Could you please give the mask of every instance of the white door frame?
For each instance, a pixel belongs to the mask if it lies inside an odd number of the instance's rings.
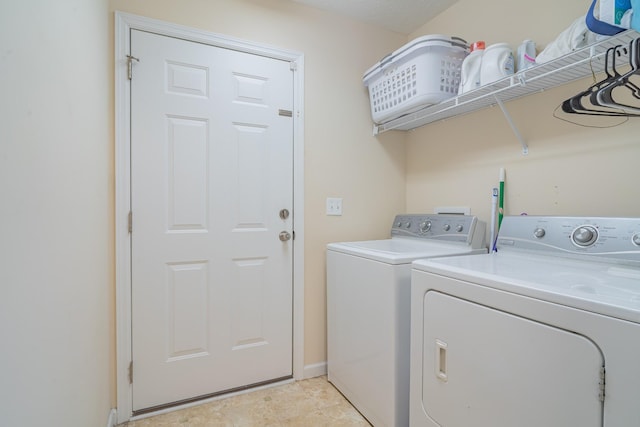
[[[303,108],[304,55],[298,52],[285,50],[157,20],[116,11],[115,16],[115,219],[116,269],[116,369],[118,424],[129,420],[132,415],[132,388],[129,382],[129,368],[132,348],[131,299],[131,237],[129,231],[131,161],[130,156],[130,89],[127,57],[130,53],[130,30],[135,29],[206,44],[289,61],[295,66],[294,77],[294,150],[293,167],[294,207],[293,228],[295,232],[295,241],[293,255],[293,378],[298,380],[303,378],[304,362],[304,223],[303,182],[304,150]],[[132,68],[135,74],[135,60]]]

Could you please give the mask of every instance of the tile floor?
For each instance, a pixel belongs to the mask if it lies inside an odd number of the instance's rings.
[[[122,424],[121,427],[249,427],[257,426],[264,427],[286,426],[295,427],[353,427],[357,426],[370,427],[369,423],[349,403],[323,376],[228,398],[169,413]]]

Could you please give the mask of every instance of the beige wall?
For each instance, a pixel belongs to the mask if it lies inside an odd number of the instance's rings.
[[[500,167],[505,167],[507,175],[505,197],[506,214],[521,214],[639,216],[640,210],[637,182],[640,176],[636,163],[640,156],[640,123],[637,118],[610,129],[584,128],[553,118],[554,109],[564,100],[589,86],[592,82],[588,79],[505,104],[529,146],[529,154],[523,157],[520,146],[500,110],[496,107],[423,127],[407,135],[407,210],[413,212],[430,211],[437,205],[467,205],[484,220],[489,221],[491,189],[497,185]],[[498,0],[479,2],[472,0],[462,0],[411,36],[436,33],[458,35],[469,41],[485,40],[488,44],[506,41],[515,49],[522,40],[530,38],[536,41],[543,48],[576,18],[587,11],[588,2],[577,0],[560,2],[548,0],[518,4],[517,12],[513,8],[513,2]],[[506,19],[508,11],[516,19]]]
[[[304,364],[311,365],[326,361],[325,248],[327,242],[385,237],[394,213],[404,210],[405,203],[405,169],[404,134],[387,134],[377,139],[373,137],[367,93],[361,79],[363,72],[383,56],[406,42],[406,37],[322,12],[287,1],[277,0],[135,0],[110,0],[110,9],[136,14],[304,53],[305,57],[305,347]],[[325,216],[325,201],[326,197],[342,197],[344,214],[340,217]]]
[[[8,2],[0,14],[0,106],[2,151],[0,155],[0,195],[2,199],[0,331],[5,351],[0,353],[3,385],[0,389],[3,423],[18,425],[46,425],[63,421],[72,426],[104,425],[109,408],[115,405],[114,340],[113,120],[113,10],[120,10],[305,53],[305,202],[306,242],[305,365],[326,360],[325,325],[325,244],[330,241],[383,238],[394,214],[404,210],[420,212],[442,205],[465,205],[488,220],[490,192],[497,180],[499,167],[507,168],[507,214],[638,215],[640,208],[637,193],[640,123],[634,121],[609,129],[590,129],[567,124],[552,117],[554,108],[563,100],[589,84],[584,81],[506,104],[531,148],[529,156],[521,156],[519,146],[499,110],[494,108],[427,126],[410,133],[390,132],[373,138],[366,91],[361,82],[362,71],[407,41],[406,37],[280,0],[109,0],[107,4],[79,0],[49,1]],[[469,40],[506,41],[515,47],[523,38],[533,38],[543,47],[588,6],[583,0],[519,4],[516,19],[504,19],[514,12],[512,2],[462,0],[408,38],[434,33],[456,34]],[[344,216],[328,218],[324,213],[325,197],[344,197]]]
[[[0,337],[0,424],[7,426],[105,426],[111,407],[115,406],[113,254],[112,198],[113,176],[112,132],[109,120],[109,72],[107,2],[79,0],[3,2],[0,12]]]

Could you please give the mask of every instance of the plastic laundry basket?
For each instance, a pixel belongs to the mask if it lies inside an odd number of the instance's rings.
[[[442,35],[430,35],[418,38],[391,53],[364,73],[363,82],[368,87],[373,121],[379,124],[443,101],[457,95],[460,82],[461,65],[469,50],[467,42],[459,38]]]

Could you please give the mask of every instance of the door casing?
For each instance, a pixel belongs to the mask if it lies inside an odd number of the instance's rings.
[[[116,369],[118,424],[127,421],[132,417],[132,390],[129,380],[129,369],[131,361],[131,307],[131,236],[129,232],[129,213],[131,209],[130,108],[130,86],[128,76],[129,65],[127,57],[130,53],[130,30],[135,29],[206,44],[289,61],[294,69],[294,141],[293,172],[294,202],[293,229],[295,233],[293,261],[293,375],[295,380],[303,379],[304,363],[304,222],[304,131],[303,127],[304,85],[304,56],[301,52],[290,51],[162,21],[116,11],[115,17],[115,207],[116,281]],[[135,76],[135,60],[132,65]]]

